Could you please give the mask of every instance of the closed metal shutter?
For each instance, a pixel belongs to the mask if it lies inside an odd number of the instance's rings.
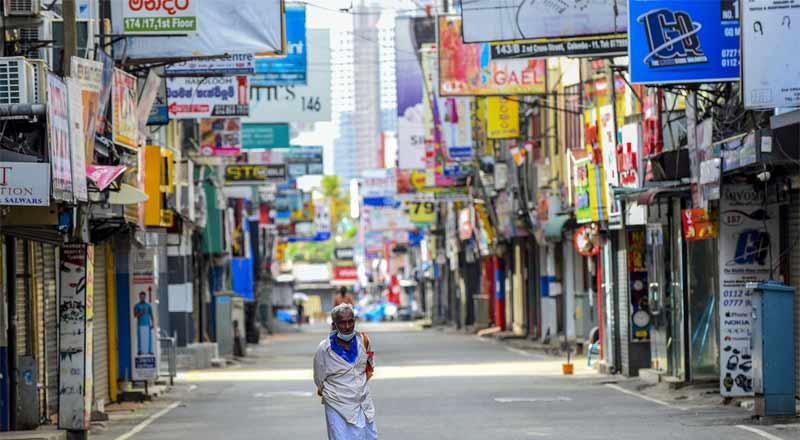
[[[94,265],[94,289],[93,340],[93,369],[94,397],[96,409],[101,409],[105,403],[109,402],[108,372],[107,317],[106,284],[106,242],[95,246]]]
[[[25,277],[26,272],[25,249],[27,242],[23,240],[16,239],[15,254],[15,265],[16,273],[15,286],[16,308],[16,338],[17,336],[16,347],[17,357],[29,355],[28,351],[27,332],[27,308],[25,288],[26,288]]]
[[[43,243],[33,243],[31,256],[33,265],[32,279],[34,311],[34,316],[33,320],[36,336],[35,350],[38,369],[37,383],[43,385],[39,390],[39,414],[46,415],[46,390],[45,386],[47,373],[46,368],[45,318],[44,313],[44,266]]]
[[[628,261],[626,231],[617,231],[618,237],[617,264],[616,268],[618,273],[616,286],[618,293],[617,298],[619,322],[620,357],[622,373],[626,376],[630,376],[629,329],[629,317],[630,313],[629,296]]]
[[[797,394],[800,394],[800,246],[792,245],[790,252],[790,281],[796,292],[795,303],[795,315],[794,326],[796,365],[796,380]],[[786,243],[795,243],[800,237],[800,197],[797,193],[793,193],[790,206],[788,236],[783,241]]]
[[[58,413],[58,382],[59,364],[58,341],[58,263],[57,257],[59,248],[45,243],[43,247],[44,274],[43,278],[44,290],[44,331],[46,358],[46,398],[48,417]]]

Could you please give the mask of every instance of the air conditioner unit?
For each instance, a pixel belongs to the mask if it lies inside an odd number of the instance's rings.
[[[39,0],[4,0],[4,12],[6,16],[34,16],[39,14],[40,8]]]
[[[28,89],[29,85],[28,78],[28,65],[23,57],[0,57],[0,104],[26,104],[30,103],[30,95]]]
[[[38,25],[23,26],[18,29],[19,37],[23,50],[25,50],[24,56],[29,59],[35,59],[44,60],[50,67],[53,61],[52,56],[53,52],[52,47],[53,42],[52,25],[52,18],[44,17]]]
[[[47,70],[47,64],[45,60],[37,59],[29,59],[27,61],[30,68],[29,71],[30,74],[28,78],[29,82],[28,88],[29,96],[29,102],[33,104],[46,104]]]

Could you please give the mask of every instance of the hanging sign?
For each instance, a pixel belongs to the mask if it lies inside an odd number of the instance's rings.
[[[573,238],[574,245],[576,250],[580,255],[588,257],[597,255],[599,251],[599,235],[597,227],[597,224],[593,223],[592,224],[580,226],[575,232]]]
[[[241,124],[239,118],[205,118],[200,120],[200,151],[203,156],[223,156],[234,157],[240,155],[242,143],[241,134]]]
[[[519,124],[519,102],[514,98],[506,98],[494,96],[487,98],[487,111],[488,115],[487,128],[487,135],[489,139],[514,138],[519,136],[520,129]]]
[[[169,116],[173,119],[187,119],[217,117],[249,116],[248,76],[223,76],[221,77],[167,77],[167,95]]]
[[[415,224],[419,226],[426,226],[435,223],[436,219],[436,203],[429,201],[409,201],[405,202],[409,215],[410,220]]]
[[[51,163],[53,196],[59,200],[72,202],[72,180],[69,125],[68,114],[68,101],[66,84],[55,74],[48,72],[47,77],[47,119],[49,154]]]
[[[682,221],[684,234],[684,238],[689,241],[712,239],[717,237],[717,231],[716,222],[710,218],[709,213],[706,209],[701,208],[682,209]]]
[[[133,148],[137,148],[138,126],[136,92],[136,77],[116,68],[115,67],[112,79],[113,83],[112,96],[112,122],[113,138],[114,142]]]

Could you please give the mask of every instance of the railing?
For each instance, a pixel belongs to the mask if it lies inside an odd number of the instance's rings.
[[[161,377],[169,377],[169,381],[170,385],[174,385],[174,379],[177,373],[177,350],[176,337],[161,336],[159,339],[160,345],[160,357],[158,376]]]

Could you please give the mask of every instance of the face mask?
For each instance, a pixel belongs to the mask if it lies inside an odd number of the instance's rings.
[[[345,334],[339,330],[337,325],[337,337],[342,340],[346,342],[348,342],[352,340],[355,335],[355,331],[352,332],[348,334]]]

